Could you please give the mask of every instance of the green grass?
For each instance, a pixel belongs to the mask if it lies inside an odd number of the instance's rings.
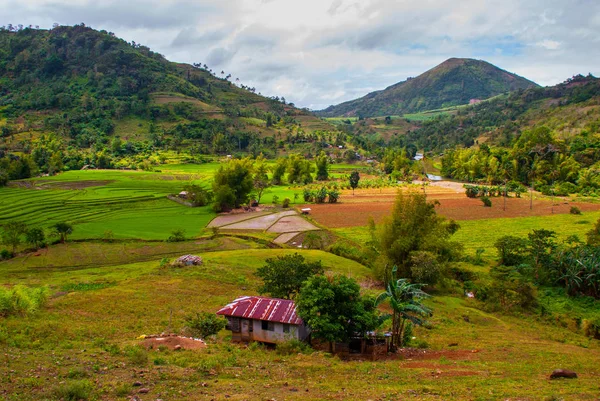
[[[427,302],[434,310],[431,329],[417,329],[414,333],[418,340],[430,344],[430,359],[344,362],[322,353],[283,355],[263,347],[230,344],[227,332],[223,331],[206,349],[194,351],[143,351],[137,347],[139,335],[182,330],[185,316],[193,312],[214,311],[237,296],[255,294],[259,283],[253,272],[267,259],[296,251],[263,249],[206,251],[200,252],[205,262],[202,266],[186,268],[159,267],[159,259],[135,263],[100,265],[70,269],[60,266],[64,257],[75,258],[79,250],[69,247],[60,248],[45,264],[56,266],[42,269],[29,264],[29,258],[21,257],[12,263],[21,267],[25,283],[36,285],[42,281],[55,291],[71,288],[88,289],[55,295],[43,311],[27,318],[11,317],[2,321],[0,340],[6,358],[0,384],[7,401],[64,398],[72,395],[94,399],[121,399],[136,392],[131,383],[141,381],[151,392],[144,398],[185,399],[290,399],[388,399],[443,400],[540,399],[553,395],[567,399],[594,400],[597,395],[597,361],[600,356],[598,345],[563,328],[542,324],[535,319],[492,315],[476,309],[470,301],[449,296],[438,296]],[[310,260],[322,260],[328,272],[352,275],[363,283],[369,283],[370,271],[356,263],[319,251],[300,251]],[[576,381],[550,382],[546,376],[556,367],[571,368],[581,375]],[[0,282],[13,281],[14,271],[5,269],[6,262],[0,262]],[[89,244],[117,256],[120,244]]]

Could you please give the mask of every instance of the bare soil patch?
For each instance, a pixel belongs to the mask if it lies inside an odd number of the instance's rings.
[[[36,182],[37,186],[42,189],[53,189],[76,190],[83,189],[91,187],[104,186],[114,182],[114,180],[87,180],[85,181],[57,182],[53,182],[49,181],[45,182]]]
[[[244,213],[228,214],[218,216],[209,223],[207,227],[221,227],[237,223],[238,222],[250,219],[252,219],[269,214],[269,212],[248,212]]]
[[[179,349],[193,350],[198,349],[206,348],[206,343],[199,339],[197,339],[172,335],[165,336],[149,337],[143,340],[143,346],[149,349],[157,349],[162,346],[172,350]]]
[[[259,230],[263,231],[268,229],[275,224],[281,219],[290,216],[297,214],[294,210],[271,214],[246,220],[230,225],[223,226],[224,229],[243,230]],[[303,231],[301,230],[294,230],[297,231]]]
[[[506,210],[504,210],[504,198],[492,198],[492,207],[484,207],[480,199],[467,198],[463,195],[457,196],[436,196],[427,196],[431,200],[438,200],[440,205],[435,207],[439,214],[450,219],[459,220],[471,220],[539,216],[544,216],[554,214],[569,214],[571,206],[576,206],[583,212],[600,210],[600,204],[596,204],[575,202],[555,201],[554,206],[550,200],[534,200],[532,210],[530,210],[530,200],[525,198],[506,198]],[[382,200],[380,196],[373,196],[370,202],[368,196],[362,196],[360,202],[353,202],[334,204],[305,205],[300,207],[311,207],[311,217],[319,223],[330,228],[337,228],[363,226],[367,225],[371,217],[378,223],[391,214],[393,207],[393,199]]]
[[[289,216],[287,217],[283,217],[272,226],[268,230],[268,232],[280,233],[295,232],[306,231],[319,230],[319,228],[315,226],[306,220],[299,216]]]

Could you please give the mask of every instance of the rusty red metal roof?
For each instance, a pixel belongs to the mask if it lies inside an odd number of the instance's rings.
[[[246,296],[236,299],[215,313],[220,315],[260,320],[298,325],[304,324],[302,320],[296,313],[296,306],[294,302],[290,300],[252,296]]]

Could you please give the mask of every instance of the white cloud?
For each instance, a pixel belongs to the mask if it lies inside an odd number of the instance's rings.
[[[550,50],[556,50],[560,48],[561,43],[557,41],[545,39],[536,43],[536,45],[545,49]]]
[[[458,2],[451,0],[154,0],[104,1],[79,0],[0,0],[4,23],[31,24],[49,27],[55,22],[70,25],[83,22],[96,28],[109,30],[126,39],[147,45],[174,61],[207,63],[212,69],[232,74],[264,94],[282,96],[300,106],[319,108],[355,98],[419,74],[450,57],[471,57],[485,60],[544,85],[556,84],[577,73],[600,74],[600,53],[595,51],[600,41],[600,3],[580,0],[571,2],[560,0],[474,0]]]

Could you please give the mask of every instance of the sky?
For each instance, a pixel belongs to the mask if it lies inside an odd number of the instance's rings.
[[[600,76],[600,1],[594,0],[358,0],[93,0],[0,0],[3,24],[37,25],[49,29],[53,24],[70,25],[83,23],[96,29],[105,29],[124,39],[145,45],[173,61],[190,63],[199,62],[218,72],[222,70],[266,96],[284,96],[286,101],[315,110],[360,97],[422,73],[451,57],[466,57],[484,60],[543,85],[555,85],[576,74]]]

